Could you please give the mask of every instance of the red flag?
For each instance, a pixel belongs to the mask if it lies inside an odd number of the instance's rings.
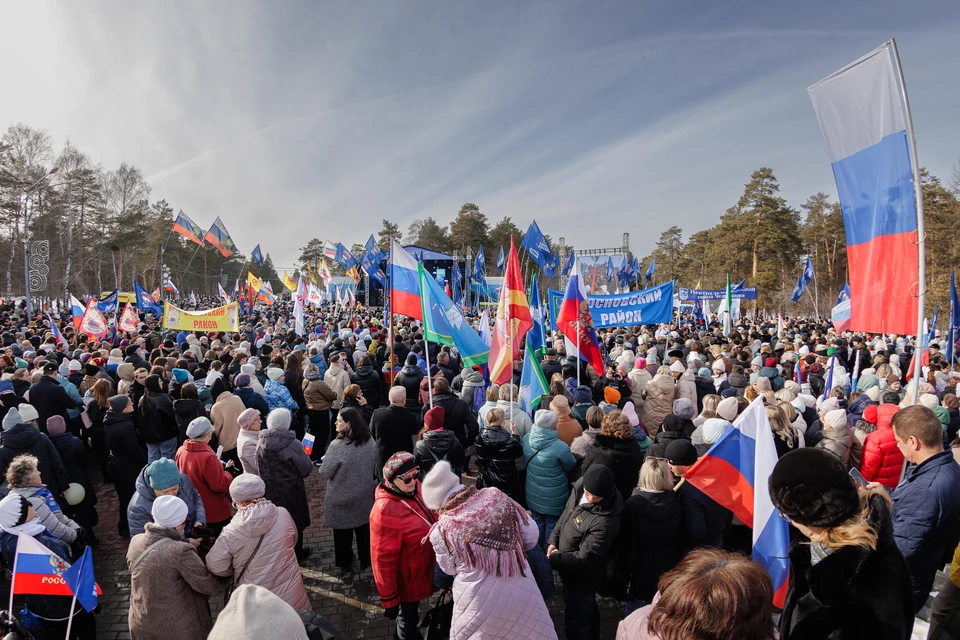
[[[517,252],[511,235],[511,244],[505,272],[505,277],[501,288],[496,320],[492,338],[489,361],[491,381],[502,385],[512,381],[512,364],[519,356],[524,336],[533,324],[528,302],[524,289]]]
[[[583,283],[577,260],[575,259],[565,295],[560,306],[556,321],[557,328],[563,335],[576,345],[579,352],[579,356],[593,366],[598,373],[604,372],[604,365],[599,342],[589,308],[587,296]]]

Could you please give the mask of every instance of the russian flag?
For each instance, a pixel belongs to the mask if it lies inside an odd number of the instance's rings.
[[[908,119],[903,104],[904,89],[900,82],[895,47],[892,40],[808,89],[828,149],[843,214],[849,270],[850,298],[850,328],[857,332],[911,334],[916,332],[918,308],[918,284],[917,205],[913,181],[914,176],[907,130]]]
[[[390,297],[391,312],[422,320],[422,314],[418,270],[418,265],[415,259],[394,240],[391,240],[390,255],[388,266]]]
[[[51,317],[47,311],[46,315],[48,319],[50,325],[51,331],[55,338],[57,344],[61,344],[68,348],[69,344],[58,327]]]
[[[72,597],[74,594],[62,576],[72,566],[28,534],[20,534],[18,538],[13,571],[12,586],[13,594],[28,594],[62,596]],[[95,585],[97,595],[103,595],[99,585]]]
[[[777,456],[772,433],[766,414],[763,398],[759,397],[735,420],[733,429],[728,430],[697,463],[687,470],[684,479],[736,515],[738,519],[753,529],[752,559],[765,567],[772,579],[774,590],[774,606],[783,607],[789,581],[789,526],[772,503],[767,487],[769,478],[777,461]]]
[[[179,297],[179,292],[175,285],[169,279],[165,285],[165,290],[171,293],[176,297]]]
[[[72,321],[75,329],[79,329],[85,309],[85,305],[72,295],[70,296],[71,306]]]
[[[557,314],[556,325],[559,331],[576,346],[580,358],[592,365],[597,373],[605,370],[601,351],[588,304],[585,288],[576,257],[565,294]]]

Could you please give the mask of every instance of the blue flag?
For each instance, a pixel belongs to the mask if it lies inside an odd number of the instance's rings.
[[[461,311],[446,294],[438,283],[422,266],[418,264],[418,271],[424,339],[456,347],[459,351],[464,367],[487,364],[489,358],[490,348],[467,321]]]
[[[459,265],[459,261],[455,260],[453,265],[452,280],[452,299],[454,304],[458,306],[462,305],[463,300],[462,281],[463,281],[462,274]]]
[[[115,289],[114,291],[100,299],[97,303],[98,310],[102,313],[116,313],[118,309],[118,303],[119,289]]]
[[[542,305],[536,273],[531,276],[531,288],[529,301],[529,305],[531,316],[533,323],[526,336],[527,344],[528,349],[532,351],[535,359],[541,360],[546,350],[545,334],[543,319]]]
[[[533,416],[538,408],[543,395],[547,393],[548,383],[540,367],[538,359],[534,355],[528,341],[525,351],[519,391],[519,403],[524,411]],[[504,418],[509,421],[509,415]]]
[[[574,259],[575,255],[573,251],[571,251],[565,264],[562,271],[562,276],[569,276],[574,263]]]
[[[814,271],[812,263],[809,257],[808,257],[802,273],[798,280],[790,299],[794,302],[798,302],[805,291],[810,282],[814,276]]]
[[[477,252],[474,263],[474,274],[473,279],[479,282],[486,283],[484,270],[485,264],[485,259],[483,246],[480,245]]]
[[[503,247],[501,246],[499,250],[499,254],[497,260],[497,265],[498,271],[502,273],[504,268],[505,260]]]
[[[261,267],[264,265],[264,260],[259,243],[253,250],[251,254],[251,257],[256,260]]]
[[[615,269],[612,261],[612,257],[608,257],[608,262],[606,266],[606,278],[608,282],[613,281],[615,274]]]
[[[656,259],[654,258],[651,262],[646,272],[645,277],[646,281],[649,282],[651,281],[656,269]]]
[[[940,301],[937,305],[928,329],[928,335],[927,340],[928,344],[934,340],[936,332],[938,322],[940,307]]]
[[[522,241],[521,246],[526,249],[531,259],[543,269],[548,265],[553,263],[553,256],[548,242],[540,230],[536,221],[532,221]]]
[[[156,317],[160,317],[162,314],[163,307],[155,301],[151,295],[138,283],[134,281],[135,297],[135,306],[140,310],[145,312],[148,311],[152,312]]]
[[[377,243],[372,233],[365,245],[365,250],[372,255],[373,262],[379,265],[380,262],[387,258],[387,253],[382,250]]]
[[[352,268],[358,265],[358,262],[354,256],[342,244],[338,242],[335,260],[340,264],[348,271]]]
[[[87,546],[81,558],[69,568],[64,571],[61,577],[70,589],[76,596],[77,600],[87,612],[92,612],[98,605],[98,597],[96,591],[96,586],[92,553],[92,548]]]
[[[849,281],[842,286],[842,287],[838,295],[837,301],[835,306],[845,301],[850,299],[850,290]]]

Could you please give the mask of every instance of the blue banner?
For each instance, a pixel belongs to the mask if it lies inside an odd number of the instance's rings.
[[[116,313],[118,309],[118,298],[119,290],[115,289],[113,292],[99,299],[97,306],[98,310],[102,313]]]
[[[596,328],[605,328],[669,322],[673,315],[673,303],[674,285],[672,281],[645,290],[611,295],[587,295],[589,307]],[[550,288],[548,292],[551,325],[552,329],[557,330],[555,322],[564,293]]]
[[[682,302],[685,301],[708,300],[722,300],[726,298],[726,289],[710,290],[700,290],[684,288],[678,288],[678,300]],[[745,299],[752,300],[757,298],[757,287],[741,287],[732,289],[732,297],[735,299]]]

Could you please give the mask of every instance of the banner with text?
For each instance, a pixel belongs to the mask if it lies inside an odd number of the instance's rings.
[[[179,329],[189,331],[214,331],[235,332],[239,330],[238,311],[238,302],[232,302],[224,306],[202,311],[187,311],[174,306],[168,302],[165,302],[162,318],[162,328],[167,329]]]
[[[726,289],[710,290],[700,290],[685,288],[678,288],[678,301],[716,300],[722,300],[726,298]],[[737,299],[745,299],[752,300],[757,298],[757,286],[752,287],[743,287],[732,290],[732,298]]]
[[[589,307],[596,328],[605,328],[669,322],[673,314],[673,303],[674,285],[672,281],[655,287],[643,290],[611,295],[587,295]],[[550,289],[548,293],[550,314],[551,328],[556,329],[554,322],[564,295],[561,291]]]

